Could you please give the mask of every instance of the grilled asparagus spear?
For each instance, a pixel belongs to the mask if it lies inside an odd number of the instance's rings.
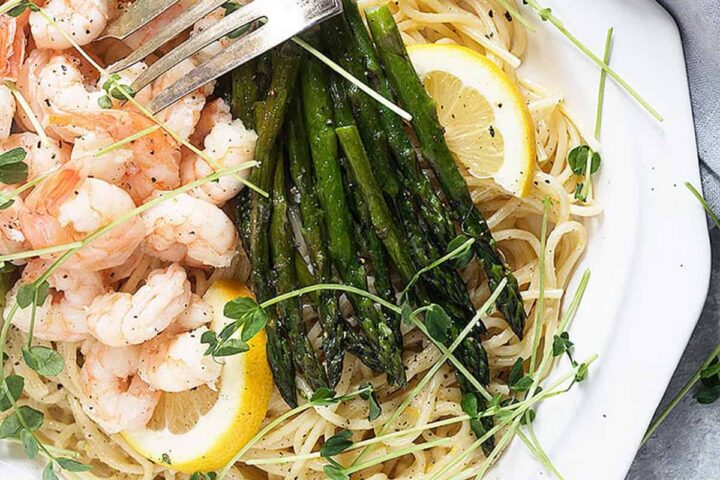
[[[294,262],[294,250],[292,234],[287,215],[288,208],[285,187],[284,162],[282,156],[281,149],[276,149],[279,158],[276,163],[272,205],[272,213],[270,229],[270,236],[273,265],[277,281],[276,291],[279,295],[296,289],[298,282]],[[325,373],[310,342],[302,314],[299,299],[294,297],[278,304],[278,311],[288,334],[293,359],[297,370],[301,371],[311,388],[316,389],[329,386]]]
[[[419,141],[423,155],[431,165],[452,208],[453,214],[465,233],[476,239],[474,248],[488,278],[491,291],[506,277],[509,284],[499,297],[496,304],[515,333],[522,338],[526,319],[523,303],[516,280],[501,258],[487,223],[473,203],[465,181],[456,164],[444,138],[443,129],[439,122],[434,102],[427,93],[408,56],[392,14],[387,6],[369,8],[366,12],[370,30],[390,83],[403,105],[413,116],[412,124]]]
[[[316,188],[302,105],[301,99],[296,99],[291,106],[287,131],[287,143],[290,171],[297,194],[302,220],[302,231],[314,269],[316,281],[320,283],[329,283],[332,279],[332,269],[327,249],[326,240],[325,218],[317,197]],[[323,341],[322,346],[325,358],[326,371],[331,386],[335,387],[342,373],[344,354],[343,350],[344,324],[340,316],[336,293],[324,290],[318,294],[318,311],[323,331]]]
[[[377,173],[378,181],[383,192],[391,196],[395,195],[400,190],[399,181],[392,165],[387,138],[381,124],[375,102],[354,84],[348,83],[344,86],[370,160]],[[364,70],[355,50],[349,47],[352,39],[348,25],[342,15],[325,22],[322,27],[326,45],[331,55],[340,65],[357,78],[362,78]]]
[[[255,158],[260,163],[250,176],[255,185],[268,192],[272,192],[274,171],[276,167],[276,157],[273,152],[298,73],[301,60],[301,52],[293,43],[286,43],[277,50],[277,59],[271,81],[270,91],[257,126],[260,133],[256,146]],[[251,203],[246,240],[252,267],[251,277],[255,293],[260,302],[273,297],[274,289],[268,280],[271,276],[269,236],[270,219],[272,207],[271,200],[254,191],[251,195]],[[295,375],[290,347],[284,328],[279,319],[273,312],[269,312],[269,320],[266,328],[268,339],[267,350],[275,382],[284,400],[291,406],[297,405],[297,395],[295,381]]]
[[[377,107],[380,120],[394,158],[401,173],[400,180],[403,186],[414,194],[423,218],[433,235],[440,249],[444,250],[447,245],[455,236],[455,228],[449,212],[434,190],[428,178],[423,173],[410,137],[401,118],[378,103]],[[345,17],[351,32],[351,43],[344,47],[356,49],[358,59],[362,64],[367,82],[378,92],[386,98],[394,102],[394,95],[380,63],[372,41],[355,2],[351,0],[343,0]]]
[[[362,195],[356,188],[356,183],[353,178],[352,172],[347,168],[346,162],[342,162],[344,173],[344,184],[349,203],[355,214],[354,228],[361,252],[367,261],[371,264],[375,281],[375,288],[379,295],[386,300],[394,302],[394,292],[390,278],[390,273],[385,250],[380,239],[373,228],[367,205]],[[336,75],[329,75],[329,82],[330,93],[334,109],[335,123],[337,127],[355,126],[355,120],[341,79]]]
[[[344,282],[357,288],[367,289],[366,273],[357,256],[357,249],[352,237],[351,221],[342,181],[342,174],[338,158],[338,149],[327,79],[323,66],[313,59],[309,59],[301,70],[301,80],[307,129],[309,134],[312,157],[316,176],[319,199],[325,213],[325,219],[328,233],[330,257]],[[379,354],[390,382],[399,386],[405,385],[406,379],[401,356],[401,351],[389,322],[370,300],[364,297],[351,296],[358,318],[359,323],[365,335]]]

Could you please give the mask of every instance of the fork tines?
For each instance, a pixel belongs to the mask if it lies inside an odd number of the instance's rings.
[[[162,110],[189,93],[322,21],[342,11],[341,0],[255,0],[225,16],[222,20],[195,34],[152,64],[132,85],[133,91],[138,91],[171,68],[215,41],[255,21],[259,26],[237,40],[218,54],[200,65],[155,97],[148,108],[154,113]],[[110,66],[109,71],[114,74],[140,61],[206,15],[224,4],[228,0],[200,0],[166,26],[162,32],[124,59]],[[158,14],[155,6],[147,6],[154,12],[136,16],[144,20],[149,16]],[[128,21],[124,20],[123,26],[124,31],[137,30],[138,26],[128,26]],[[157,6],[157,0],[139,0],[135,3],[153,3]],[[164,4],[174,4],[174,0],[164,0]],[[123,23],[122,17],[114,23]]]

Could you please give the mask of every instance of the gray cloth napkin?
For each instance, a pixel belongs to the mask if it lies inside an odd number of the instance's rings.
[[[658,0],[674,17],[680,26],[685,52],[700,160],[701,174],[705,198],[716,213],[720,211],[720,0]]]

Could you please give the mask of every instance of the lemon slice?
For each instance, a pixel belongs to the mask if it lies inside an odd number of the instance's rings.
[[[481,178],[491,178],[506,191],[518,197],[524,197],[528,193],[533,180],[536,153],[535,130],[532,118],[524,99],[515,84],[501,69],[482,55],[465,47],[443,44],[423,44],[408,47],[409,56],[428,93],[435,101],[440,122],[445,130],[445,137],[449,147],[458,162],[466,167],[472,175]]]
[[[266,333],[262,331],[248,342],[250,348],[247,352],[225,358],[225,363],[215,391],[206,386],[180,393],[164,393],[148,425],[142,430],[121,433],[129,444],[142,455],[159,464],[167,465],[175,470],[187,473],[212,471],[222,467],[257,433],[265,416],[272,389],[272,377],[266,355]],[[217,333],[231,321],[222,314],[226,302],[239,296],[252,297],[252,292],[239,282],[222,280],[213,284],[203,298],[213,307],[214,315],[210,328]]]

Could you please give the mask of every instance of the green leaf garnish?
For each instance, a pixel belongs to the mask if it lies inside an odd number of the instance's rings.
[[[118,100],[126,100],[127,97],[134,97],[136,93],[131,86],[125,84],[121,84],[114,87],[108,92],[112,97]]]
[[[532,423],[536,417],[536,413],[534,409],[528,409],[526,413],[521,417],[520,424],[522,425],[526,425]]]
[[[316,390],[310,398],[310,402],[314,405],[323,406],[330,405],[335,403],[335,393],[331,388],[323,387]]]
[[[92,470],[92,466],[84,464],[75,460],[68,458],[60,457],[56,458],[56,462],[60,465],[62,469],[72,472],[82,472]]]
[[[238,320],[260,307],[254,299],[246,297],[239,297],[226,303],[223,312],[227,318]]]
[[[12,17],[17,17],[24,13],[25,9],[29,9],[32,11],[36,11],[37,7],[28,0],[22,0],[19,4],[8,11],[7,14]]]
[[[39,449],[39,445],[34,435],[26,430],[21,430],[19,434],[20,439],[27,457],[32,460],[36,458]]]
[[[236,321],[225,326],[220,332],[217,337],[221,340],[228,340],[239,328],[243,323],[239,321]],[[214,331],[213,334],[214,337]]]
[[[353,433],[347,430],[343,430],[326,440],[323,444],[320,451],[321,456],[327,458],[333,457],[345,451],[353,445],[351,438]]]
[[[345,472],[343,468],[335,465],[325,465],[323,468],[324,473],[326,474],[329,480],[349,480],[349,475]]]
[[[524,376],[523,363],[523,358],[519,357],[515,362],[509,374],[508,383],[510,386],[516,383]]]
[[[556,357],[560,356],[565,353],[570,351],[574,344],[570,341],[568,332],[563,332],[559,335],[555,335],[553,339],[553,344],[552,348],[553,356]]]
[[[49,285],[47,281],[45,281],[38,285],[34,283],[25,284],[20,287],[16,299],[20,308],[26,308],[34,303],[37,306],[42,306],[47,298],[49,291]]]
[[[244,321],[241,335],[242,341],[248,341],[252,338],[265,327],[268,321],[268,316],[266,311],[258,306],[259,307],[244,316]]]
[[[42,424],[44,417],[43,413],[36,410],[28,406],[20,406],[17,410],[7,417],[5,417],[0,425],[0,439],[4,438],[17,437],[20,431],[24,428],[19,418],[21,415],[28,428],[32,431],[37,430]]]
[[[381,415],[382,411],[372,386],[369,382],[364,382],[359,387],[361,391],[366,390],[362,393],[360,393],[360,397],[364,400],[369,401],[369,408],[368,421],[372,422],[378,418]]]
[[[585,145],[580,145],[571,150],[568,156],[568,162],[574,174],[578,175],[582,175],[586,173],[588,159],[591,158],[590,174],[595,174],[599,169],[601,162],[600,154],[591,150],[589,146]]]
[[[510,390],[517,392],[525,392],[529,390],[533,383],[533,379],[529,375],[525,375],[518,380],[510,386]]]
[[[64,365],[64,361],[62,357],[58,352],[51,348],[43,346],[30,346],[32,347],[22,349],[22,355],[27,365],[32,369],[41,375],[49,377],[57,375],[63,371]]]
[[[206,344],[209,346],[204,353],[204,355],[210,355],[214,351],[217,346],[218,341],[215,332],[209,330],[203,333],[200,340],[201,344]]]
[[[28,171],[28,165],[22,161],[26,158],[26,151],[22,148],[18,147],[0,154],[0,182],[6,184],[11,184],[23,182],[27,179]]]
[[[58,480],[58,478],[53,469],[53,463],[49,462],[45,467],[43,470],[42,476],[42,480]]]
[[[229,339],[218,346],[216,350],[214,351],[213,356],[218,357],[232,356],[233,355],[246,352],[249,350],[249,345],[240,339]]]
[[[0,411],[8,411],[13,405],[13,403],[19,399],[24,387],[24,381],[23,377],[16,375],[12,375],[5,378],[3,382],[0,385]]]
[[[453,326],[450,318],[443,308],[433,303],[425,315],[425,321],[428,332],[432,338],[441,343],[445,343],[450,339],[450,335]]]
[[[701,404],[712,404],[720,398],[720,384],[712,387],[704,387],[699,390],[694,396],[697,402]]]
[[[108,95],[104,95],[100,97],[99,97],[97,101],[98,105],[103,109],[108,109],[112,108],[113,105],[112,100]]]
[[[454,253],[453,257],[453,263],[456,268],[460,269],[465,267],[471,261],[473,256],[472,245],[468,244],[469,237],[463,235],[459,235],[450,241],[446,250],[449,253],[454,251],[465,244],[465,248]]]

